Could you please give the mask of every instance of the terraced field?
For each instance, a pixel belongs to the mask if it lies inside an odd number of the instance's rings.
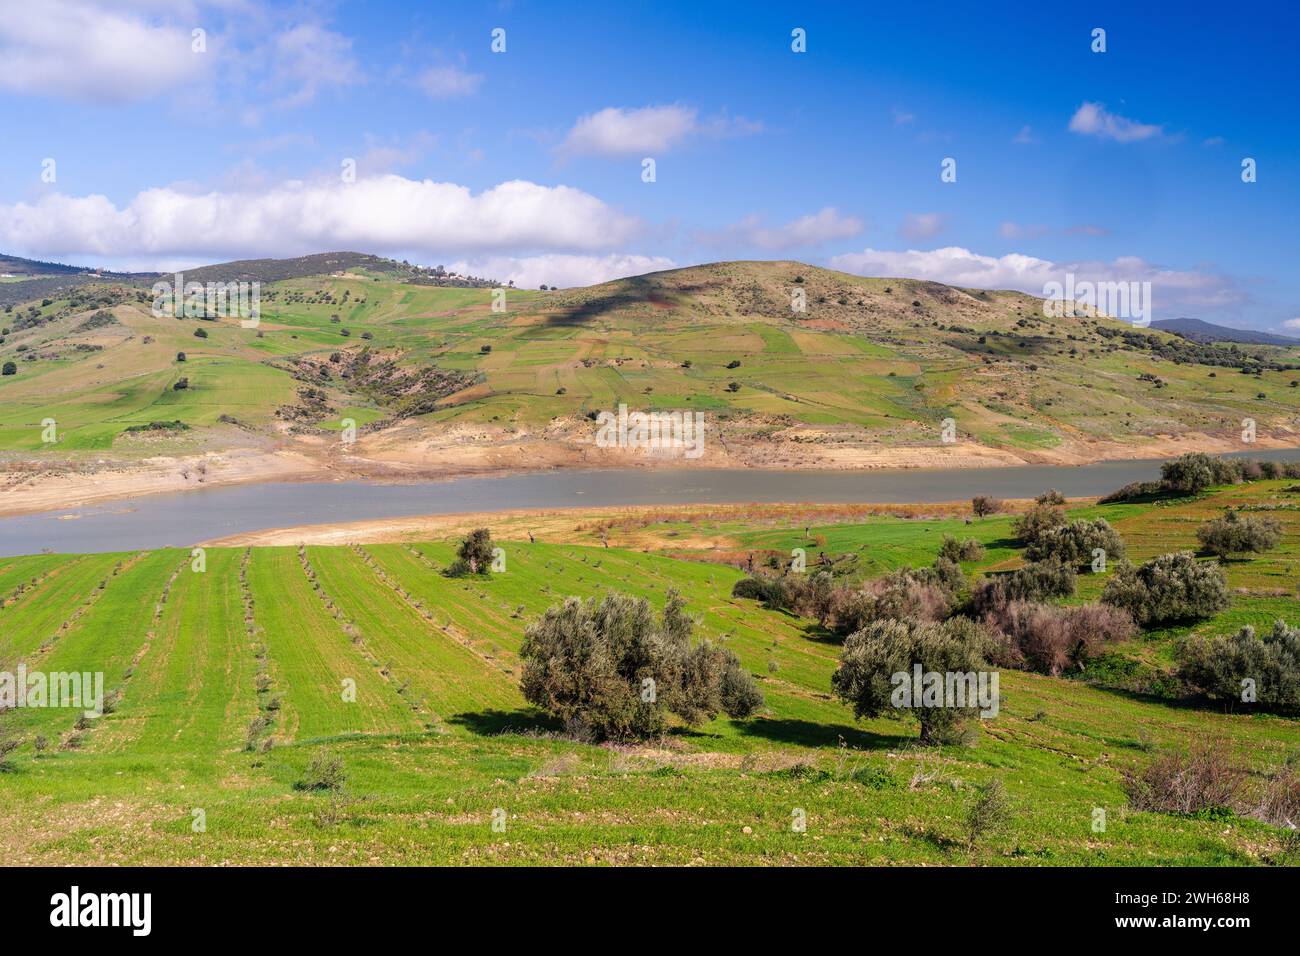
[[[0,863],[407,863],[1080,864],[1249,864],[1281,861],[1284,832],[1247,818],[1203,819],[1130,811],[1119,780],[1161,748],[1217,737],[1259,772],[1300,753],[1300,723],[1276,717],[1221,714],[1126,690],[1107,679],[1167,665],[1172,632],[1156,632],[1113,651],[1092,682],[1002,672],[1002,709],[973,747],[920,748],[910,721],[854,719],[829,691],[839,645],[814,623],[729,596],[740,571],[680,545],[683,533],[724,538],[730,547],[783,550],[799,546],[857,555],[863,574],[932,560],[944,532],[981,538],[990,548],[979,569],[1014,565],[1006,517],[976,521],[875,517],[822,525],[756,516],[748,520],[651,523],[639,533],[679,556],[602,546],[598,541],[504,541],[506,571],[469,580],[444,577],[454,541],[295,548],[208,549],[199,571],[187,551],[0,559],[0,667],[102,671],[113,702],[105,717],[79,721],[77,710],[20,708],[0,715],[0,734],[22,740],[0,775]],[[626,592],[660,605],[670,587],[682,592],[701,636],[729,646],[759,681],[767,704],[752,720],[721,719],[640,747],[576,743],[524,703],[517,687],[524,626],[563,596]],[[1282,549],[1227,566],[1235,606],[1200,628],[1215,634],[1296,614],[1300,496],[1278,480],[1225,489],[1195,499],[1080,509],[1113,520],[1139,559],[1190,542],[1197,522],[1229,503],[1270,512],[1288,526]],[[978,783],[997,777],[1007,786],[1015,812],[1006,830],[972,851],[962,839],[961,821]],[[337,795],[296,789],[312,757],[324,753],[342,759],[347,781]],[[1108,829],[1092,832],[1097,807],[1107,809]],[[1085,596],[1100,585],[1084,577]]]

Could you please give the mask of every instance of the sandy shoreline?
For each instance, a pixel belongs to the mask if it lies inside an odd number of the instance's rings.
[[[1171,457],[1191,451],[1222,453],[1298,447],[1296,443],[1263,435],[1251,445],[1216,436],[1190,435],[1154,439],[1141,445],[1090,443],[1043,452],[1018,453],[967,443],[948,445],[822,449],[818,456],[780,444],[762,449],[736,448],[695,460],[576,448],[563,443],[532,441],[503,446],[499,444],[377,450],[375,455],[341,455],[314,443],[298,443],[291,447],[236,448],[188,456],[157,456],[133,464],[105,461],[82,465],[76,471],[54,461],[45,467],[40,458],[0,463],[0,516],[31,514],[108,503],[167,493],[246,484],[365,480],[390,483],[434,482],[471,477],[497,477],[563,470],[637,470],[747,468],[766,470],[853,471],[999,468],[1026,465],[1074,465]]]

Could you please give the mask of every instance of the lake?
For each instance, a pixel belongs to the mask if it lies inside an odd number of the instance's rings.
[[[920,503],[964,500],[981,493],[1001,498],[1029,498],[1053,486],[1069,497],[1106,494],[1129,482],[1158,478],[1160,459],[1144,461],[1114,461],[1081,466],[1024,466],[1007,468],[809,472],[745,470],[569,471],[403,484],[368,481],[281,483],[220,487],[115,501],[98,505],[0,519],[0,557],[52,551],[74,553],[135,550],[169,546],[188,547],[205,540],[245,532],[302,525],[496,510],[711,503]],[[1300,459],[1300,448],[1253,452],[1244,457],[1285,461]]]

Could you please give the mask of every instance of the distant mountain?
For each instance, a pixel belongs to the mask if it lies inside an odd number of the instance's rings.
[[[0,307],[56,296],[62,290],[97,282],[135,282],[145,278],[152,278],[152,274],[122,273],[0,254]]]
[[[57,263],[35,260],[0,254],[0,275],[6,275],[16,277],[38,277],[78,274],[83,272],[92,271],[80,267]]]
[[[1300,347],[1300,338],[1286,336],[1251,330],[1237,329],[1219,325],[1192,318],[1178,318],[1174,319],[1151,321],[1151,327],[1178,335],[1189,340],[1200,342],[1229,342],[1296,347]]]

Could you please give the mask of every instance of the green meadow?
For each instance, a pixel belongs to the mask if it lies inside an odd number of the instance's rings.
[[[1252,819],[1183,817],[1129,810],[1121,776],[1166,749],[1215,738],[1259,775],[1300,755],[1300,726],[1293,720],[1192,706],[1132,682],[1167,670],[1176,629],[1150,633],[1111,651],[1094,672],[1055,678],[1003,670],[1001,708],[972,746],[920,747],[911,719],[856,720],[830,692],[839,643],[813,622],[730,596],[741,571],[678,542],[687,530],[724,536],[734,547],[855,556],[861,576],[932,561],[944,533],[980,538],[989,551],[968,573],[1018,564],[1008,519],[866,517],[813,526],[756,514],[746,519],[667,521],[641,529],[664,544],[639,551],[590,542],[499,541],[507,557],[503,572],[454,580],[440,572],[453,559],[456,539],[328,547],[207,548],[198,567],[189,551],[0,558],[0,665],[7,669],[102,672],[112,703],[105,716],[85,721],[66,708],[19,708],[0,714],[0,735],[18,742],[0,773],[0,864],[797,864],[1244,865],[1282,862],[1285,832]],[[619,746],[575,742],[519,695],[519,652],[525,625],[563,597],[625,592],[661,605],[670,588],[682,594],[702,636],[730,647],[755,676],[767,701],[756,717],[677,727],[661,741]],[[1113,522],[1137,559],[1192,544],[1197,523],[1229,504],[1268,511],[1288,528],[1280,549],[1226,565],[1234,606],[1194,629],[1216,634],[1297,616],[1300,497],[1286,481],[1263,481],[1183,500],[1074,509]],[[972,848],[963,837],[963,820],[980,783],[1001,780],[1013,805],[1007,826]],[[322,755],[341,761],[345,780],[337,792],[300,789],[313,759]],[[1079,600],[1095,596],[1102,582],[1083,575]],[[1097,808],[1105,810],[1106,830],[1092,828]]]

